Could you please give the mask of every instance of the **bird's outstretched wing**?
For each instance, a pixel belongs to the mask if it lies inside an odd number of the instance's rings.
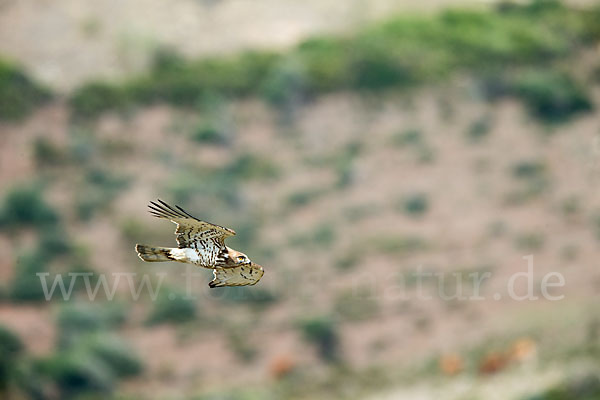
[[[254,285],[261,279],[264,274],[263,266],[253,263],[227,268],[215,268],[213,271],[214,279],[209,284],[210,288],[226,286],[241,286]]]
[[[178,225],[175,232],[177,242],[179,248],[190,248],[199,249],[214,246],[220,249],[225,249],[224,241],[226,237],[235,235],[235,231],[231,229],[197,219],[178,206],[172,207],[158,198],[158,203],[154,202],[150,202],[149,208],[152,215],[159,218],[167,219]]]

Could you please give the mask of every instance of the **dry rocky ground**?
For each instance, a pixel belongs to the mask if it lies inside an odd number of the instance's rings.
[[[269,162],[278,175],[265,181],[252,179],[237,187],[243,203],[230,215],[219,206],[212,218],[233,227],[249,223],[257,225],[255,244],[247,253],[267,268],[261,286],[278,295],[276,302],[260,310],[226,303],[208,295],[200,278],[193,283],[202,317],[181,328],[143,326],[149,302],[133,302],[132,317],[122,331],[141,355],[148,368],[139,385],[133,380],[126,389],[150,396],[193,392],[201,388],[228,385],[226,377],[234,372],[239,382],[268,382],[271,363],[285,356],[301,369],[320,363],[297,328],[297,321],[308,315],[329,314],[340,321],[341,357],[354,369],[376,366],[405,367],[436,355],[476,346],[493,337],[535,336],[544,349],[583,343],[600,284],[595,254],[599,245],[594,220],[600,206],[594,194],[598,173],[598,116],[588,115],[564,126],[548,129],[529,119],[521,107],[510,101],[487,105],[471,98],[462,87],[445,91],[425,90],[409,97],[360,98],[352,94],[329,95],[301,108],[292,122],[281,126],[276,113],[257,101],[233,102],[226,108],[234,137],[227,147],[194,143],[185,129],[172,127],[183,118],[181,112],[159,107],[143,110],[127,118],[105,116],[94,128],[95,153],[92,161],[131,181],[105,210],[88,222],[79,221],[74,211],[83,168],[66,166],[40,172],[32,155],[32,140],[43,134],[58,146],[73,140],[64,109],[59,103],[42,110],[20,126],[2,126],[2,188],[9,188],[40,175],[50,182],[46,197],[62,211],[70,234],[90,251],[91,266],[98,272],[168,273],[171,285],[184,285],[180,276],[185,267],[176,265],[143,265],[136,257],[123,229],[133,223],[142,239],[169,244],[171,226],[151,219],[143,207],[149,199],[170,197],[165,188],[188,168],[206,168],[227,163],[245,153]],[[33,351],[41,355],[53,346],[53,304],[40,307],[2,306],[1,320],[22,334]],[[527,269],[524,255],[534,254],[535,294],[541,296],[538,284],[547,272],[561,272],[566,286],[552,290],[551,295],[565,295],[561,301],[515,301],[506,296],[510,275]],[[454,272],[461,273],[464,296],[473,295],[466,273],[492,273],[480,290],[485,300],[443,300],[437,295],[439,284],[449,296],[456,290]],[[534,162],[542,166],[545,182],[542,192],[528,195],[530,182],[514,175],[516,166]],[[446,283],[430,278],[423,289],[433,299],[421,299],[411,276],[419,270],[445,274]],[[360,148],[345,171],[339,171],[334,158],[348,146]],[[231,342],[232,332],[239,332],[255,355],[247,362]],[[405,200],[418,193],[428,203],[422,214],[408,209]],[[484,118],[490,129],[480,140],[468,135],[473,123]],[[4,235],[1,242],[6,261],[16,259],[10,245],[18,240]],[[210,215],[210,200],[191,203],[190,211]],[[2,275],[9,278],[13,263],[3,263]],[[129,303],[127,287],[122,285],[118,295]],[[303,202],[290,201],[300,193],[309,197]],[[348,182],[339,186],[340,173],[349,175]],[[527,289],[519,280],[518,294]],[[119,146],[128,149],[126,153],[113,150]]]

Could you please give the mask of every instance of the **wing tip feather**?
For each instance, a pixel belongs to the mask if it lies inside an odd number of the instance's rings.
[[[153,201],[149,202],[148,206],[150,214],[158,218],[173,220],[175,218],[192,219],[196,221],[206,223],[214,226],[234,236],[237,233],[232,229],[215,224],[203,221],[193,216],[186,211],[181,207],[176,204],[174,208],[162,200],[157,198],[157,202]]]

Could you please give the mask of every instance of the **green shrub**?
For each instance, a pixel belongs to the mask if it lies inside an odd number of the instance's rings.
[[[88,119],[97,117],[106,111],[115,110],[121,110],[129,105],[131,101],[124,88],[109,84],[100,82],[94,82],[85,85],[78,89],[68,101],[72,111],[73,117],[80,119]]]
[[[422,215],[427,212],[429,207],[429,203],[428,199],[426,195],[421,193],[417,193],[408,196],[403,199],[401,203],[401,207],[405,214],[410,216],[417,217]]]
[[[550,184],[546,165],[542,161],[533,160],[531,161],[521,161],[514,164],[511,168],[511,172],[518,182],[517,188],[507,196],[508,203],[519,204],[538,197],[546,191]]]
[[[414,146],[419,145],[423,143],[423,135],[421,131],[417,129],[410,129],[403,131],[396,134],[392,137],[392,143],[397,146],[401,147],[410,146]]]
[[[562,214],[566,217],[568,217],[576,215],[580,212],[581,208],[581,203],[580,199],[576,196],[572,195],[562,200],[560,206],[560,210]]]
[[[61,398],[69,398],[92,393],[108,395],[113,392],[116,384],[114,375],[108,365],[88,351],[72,351],[60,352],[43,362],[41,368],[44,375],[50,377],[56,385],[61,394]]]
[[[301,190],[291,193],[287,198],[285,202],[291,209],[299,208],[305,206],[314,201],[325,194],[327,192],[322,189],[304,189],[306,190]]]
[[[59,330],[59,338],[58,343],[63,348],[68,347],[85,336],[100,331],[105,331],[119,326],[126,320],[127,311],[122,304],[114,302],[108,303],[84,303],[66,304],[61,307],[58,313],[56,323]]]
[[[0,213],[0,227],[7,228],[14,228],[31,226],[34,227],[42,227],[52,225],[58,222],[58,215],[56,211],[46,203],[41,190],[32,184],[28,186],[22,186],[13,188],[5,195]]]
[[[168,294],[160,295],[153,304],[153,308],[147,319],[147,323],[151,325],[165,323],[182,323],[191,321],[196,319],[198,311],[196,304],[192,299],[187,298],[184,294],[174,291]]]
[[[57,226],[49,226],[41,230],[37,250],[47,261],[55,258],[55,257],[67,255],[71,253],[73,249],[73,246],[66,232],[61,228]]]
[[[46,259],[37,251],[30,251],[21,255],[17,258],[15,274],[10,286],[9,293],[10,298],[16,302],[35,302],[45,300],[43,289],[39,277],[35,274],[47,272]]]
[[[263,97],[271,104],[280,108],[288,106],[293,106],[302,101],[307,95],[306,71],[304,69],[303,65],[297,57],[291,57],[285,60],[279,65],[275,66],[268,74],[261,90]]]
[[[0,324],[0,395],[9,387],[10,383],[14,378],[15,366],[17,358],[21,356],[24,351],[24,346],[20,338],[14,333],[6,327]]]
[[[94,335],[86,339],[80,346],[88,351],[106,364],[115,376],[122,378],[137,375],[141,373],[143,369],[143,365],[141,361],[130,345],[114,335],[108,335],[103,333]]]
[[[421,81],[423,77],[416,64],[407,57],[420,57],[402,43],[397,42],[385,30],[375,33],[370,32],[356,39],[356,52],[349,65],[352,87],[357,89],[378,90],[414,85]]]
[[[328,317],[315,317],[302,321],[300,324],[300,328],[303,335],[307,340],[316,346],[320,356],[326,361],[336,361],[339,357],[338,350],[339,342],[339,338],[336,326],[333,320]]]
[[[22,353],[24,349],[24,346],[20,338],[14,333],[6,327],[4,325],[0,325],[0,360],[12,359]]]
[[[36,108],[45,103],[50,99],[50,94],[49,90],[33,81],[23,72],[20,69],[4,60],[0,59],[0,119],[7,120],[18,120],[24,118]]]
[[[228,143],[228,139],[226,134],[221,130],[217,128],[214,124],[208,123],[204,123],[197,126],[192,133],[191,137],[195,142],[209,144],[214,144],[223,145]]]
[[[126,315],[122,303],[84,303],[64,304],[59,310],[57,317],[58,337],[58,350],[51,356],[41,361],[39,368],[41,374],[52,381],[62,398],[77,398],[88,395],[101,395],[105,398],[114,391],[118,379],[139,374],[143,368],[142,363],[131,347],[109,332],[124,322]]]
[[[545,176],[547,171],[546,167],[544,163],[539,161],[522,161],[513,165],[512,170],[512,174],[515,178],[522,179],[539,179]]]
[[[336,233],[332,225],[328,223],[324,223],[317,226],[314,231],[313,235],[313,239],[316,244],[323,247],[327,247],[331,245],[336,239]]]
[[[108,208],[113,199],[124,189],[129,185],[130,180],[126,177],[119,176],[106,169],[93,168],[86,172],[84,187],[78,192],[76,199],[76,209],[78,217],[83,220],[89,220],[99,211]]]
[[[473,142],[479,141],[489,134],[491,127],[491,122],[489,116],[484,116],[472,122],[469,127],[467,131],[467,135],[469,139]]]
[[[567,74],[550,70],[538,70],[525,73],[517,77],[514,83],[514,90],[517,96],[522,99],[530,112],[533,116],[547,122],[562,122],[581,112],[592,110],[592,103],[589,95],[582,85],[576,82],[572,77]]]
[[[307,92],[312,94],[332,91],[337,89],[349,87],[351,79],[351,72],[349,67],[351,54],[351,44],[343,40],[330,37],[316,37],[301,42],[294,53],[299,64],[297,68],[301,68],[303,72],[303,78]]]
[[[338,178],[336,185],[337,189],[342,189],[352,184],[354,180],[354,166],[356,158],[362,153],[362,146],[360,142],[351,142],[343,148],[340,152],[335,155],[333,162]]]
[[[347,250],[338,256],[335,262],[335,266],[340,269],[350,269],[356,266],[360,262],[362,261],[364,254],[355,247],[353,247],[349,250]]]
[[[566,381],[556,385],[548,389],[541,393],[531,396],[525,398],[525,400],[597,400],[600,396],[600,378],[592,374],[577,378],[572,378]]]
[[[33,146],[34,150],[34,157],[37,167],[41,168],[60,165],[65,163],[67,159],[65,152],[56,146],[52,141],[45,137],[39,137],[35,139]]]
[[[243,154],[238,157],[230,164],[224,168],[221,172],[226,178],[243,180],[260,179],[267,180],[277,178],[280,172],[276,165],[262,157],[258,157],[250,154]]]

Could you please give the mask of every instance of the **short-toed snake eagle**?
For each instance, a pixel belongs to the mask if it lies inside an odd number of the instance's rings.
[[[226,238],[236,234],[233,230],[197,219],[178,206],[173,207],[159,199],[158,203],[150,202],[150,213],[156,217],[170,220],[178,226],[175,231],[178,248],[154,247],[138,244],[135,249],[142,260],[149,262],[174,261],[193,264],[213,270],[214,278],[209,284],[210,287],[254,285],[260,280],[264,273],[262,266],[252,262],[245,254],[230,248],[223,243]]]

